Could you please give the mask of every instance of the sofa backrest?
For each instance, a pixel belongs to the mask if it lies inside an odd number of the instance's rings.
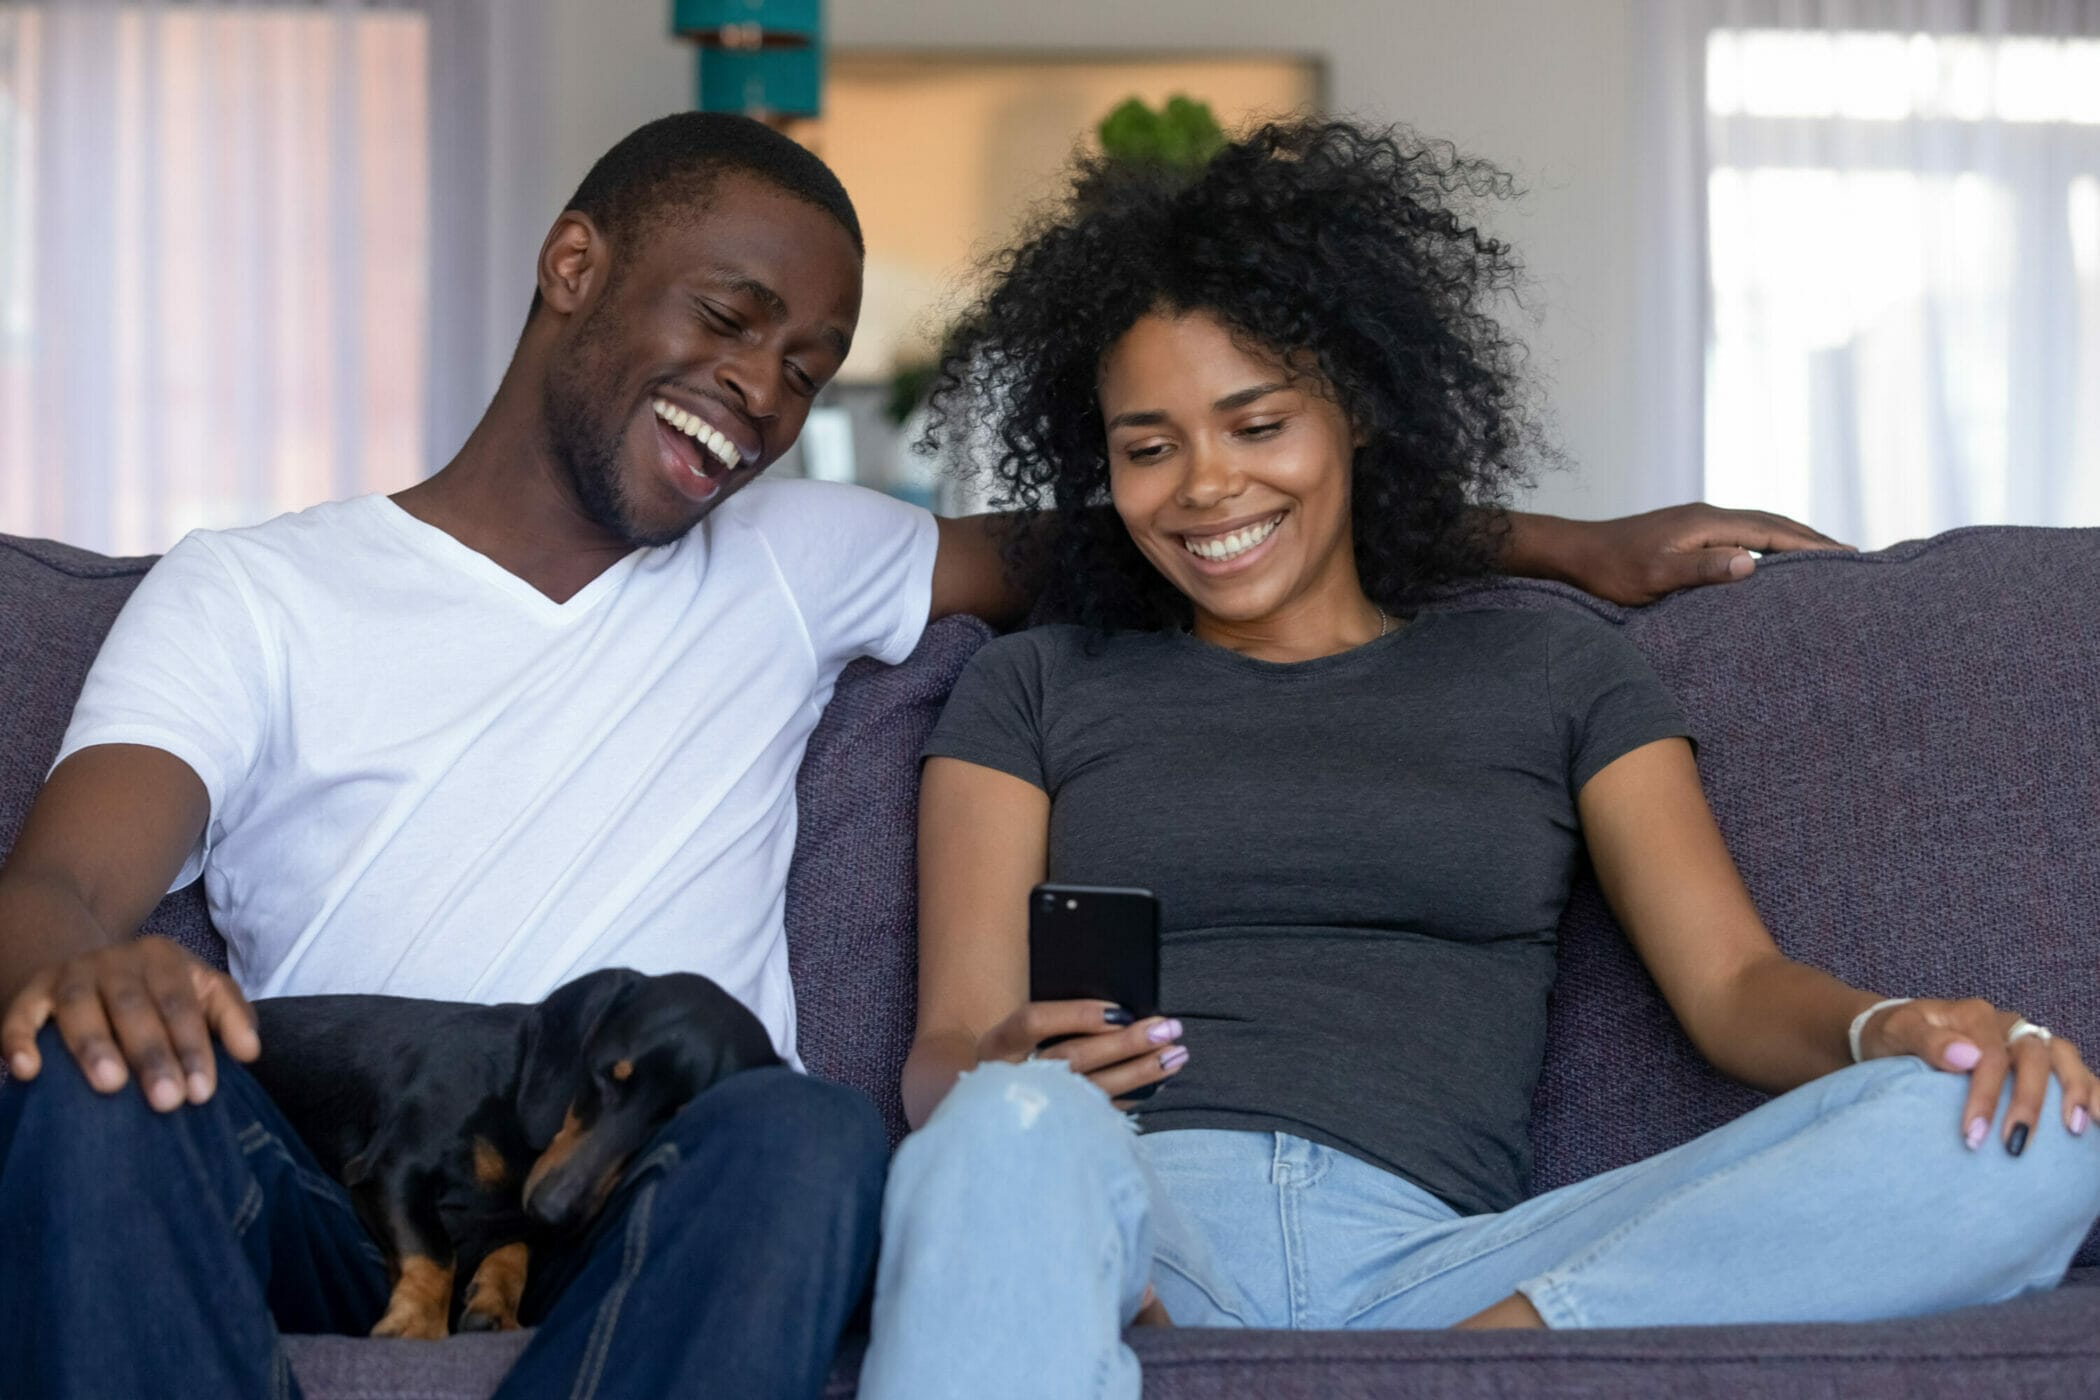
[[[112,558],[60,544],[0,535],[0,727],[0,853],[11,851],[28,808],[54,760],[90,664],[123,603],[154,560],[149,557]],[[166,897],[139,931],[167,936],[223,967],[225,950],[208,920],[200,882]]]
[[[1773,557],[1747,583],[1680,594],[1644,610],[1621,610],[1559,585],[1510,580],[1476,588],[1447,605],[1575,609],[1623,629],[1679,697],[1697,735],[1706,793],[1761,912],[1785,951],[1883,994],[1985,995],[2094,1048],[2100,1041],[2100,531],[1975,528],[1869,555]],[[990,632],[973,619],[935,625],[903,667],[850,667],[812,740],[797,784],[802,823],[788,888],[787,920],[804,1058],[813,1072],[862,1088],[902,1132],[897,1078],[909,1040],[914,997],[916,754],[960,668]],[[1712,1072],[1677,1030],[1588,877],[1582,878],[1561,925],[1561,969],[1533,1121],[1536,1187],[1551,1188],[1673,1146],[1742,1112],[1760,1097]],[[15,728],[0,752],[0,851],[11,845],[28,802],[49,764],[94,649],[148,560],[112,560],[56,545],[0,538],[0,699]],[[195,885],[163,901],[146,927],[210,951],[215,943]],[[2078,1259],[2100,1263],[2100,1233]]]
[[[1717,820],[1763,918],[1786,953],[1883,995],[1986,996],[2100,1052],[2100,531],[1978,527],[1869,554],[1772,557],[1744,584],[1681,593],[1643,610],[1622,610],[1557,585],[1507,580],[1474,592],[1466,603],[1580,609],[1624,630],[1680,700],[1698,740],[1701,777]],[[1546,1064],[1533,1106],[1534,1188],[1547,1190],[1667,1149],[1738,1115],[1761,1097],[1709,1069],[1677,1027],[1586,874],[1565,913]],[[2077,1261],[2100,1264],[2100,1231]]]

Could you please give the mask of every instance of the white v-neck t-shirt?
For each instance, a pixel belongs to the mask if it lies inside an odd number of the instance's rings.
[[[863,654],[894,664],[910,654],[926,624],[937,533],[928,512],[858,487],[785,479],[752,483],[675,544],[629,553],[563,604],[379,494],[329,504],[241,530],[192,532],[155,564],[122,610],[88,677],[58,758],[101,743],[153,745],[186,762],[210,794],[210,822],[172,887],[201,878],[235,978],[251,996],[363,992],[482,1002],[538,1000],[567,980],[602,967],[704,972],[753,1009],[792,1062],[795,1024],[783,920],[785,881],[796,832],[795,774],[841,668]]]

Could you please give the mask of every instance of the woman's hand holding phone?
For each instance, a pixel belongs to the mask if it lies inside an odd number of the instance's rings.
[[[1183,1029],[1176,1018],[1156,1016],[1133,1021],[1130,1012],[1109,1002],[1088,999],[1026,1003],[979,1040],[978,1060],[1022,1061],[1031,1058],[1064,1060],[1073,1071],[1084,1075],[1122,1108],[1124,1096],[1173,1076],[1188,1062],[1188,1050],[1179,1043]]]

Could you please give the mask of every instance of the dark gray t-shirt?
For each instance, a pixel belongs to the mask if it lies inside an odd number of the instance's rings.
[[[1293,665],[1257,661],[1177,633],[1092,634],[1074,627],[1037,628],[990,642],[966,669],[925,751],[1001,770],[1043,788],[1052,799],[1047,870],[1052,881],[1151,888],[1163,901],[1162,1005],[1184,1021],[1190,1063],[1141,1110],[1145,1129],[1211,1128],[1289,1131],[1401,1174],[1467,1214],[1505,1209],[1520,1200],[1529,1166],[1527,1116],[1542,1057],[1557,924],[1581,855],[1575,795],[1598,770],[1637,746],[1688,732],[1679,710],[1640,654],[1607,625],[1565,613],[1488,609],[1424,614],[1399,631],[1348,652]]]

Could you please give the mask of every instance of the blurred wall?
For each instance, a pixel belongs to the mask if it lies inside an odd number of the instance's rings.
[[[1203,51],[1242,49],[1317,54],[1326,59],[1330,102],[1341,111],[1406,122],[1510,168],[1528,191],[1499,228],[1524,254],[1534,280],[1536,322],[1525,331],[1554,413],[1554,436],[1572,458],[1572,470],[1547,476],[1531,501],[1539,509],[1590,517],[1660,506],[1633,468],[1640,408],[1634,397],[1634,259],[1630,225],[1634,159],[1631,0],[1064,0],[827,0],[830,40],[837,47]],[[595,156],[628,129],[689,102],[691,51],[667,38],[667,0],[534,0],[548,6],[554,99],[545,211],[516,237],[523,274],[551,215]]]

